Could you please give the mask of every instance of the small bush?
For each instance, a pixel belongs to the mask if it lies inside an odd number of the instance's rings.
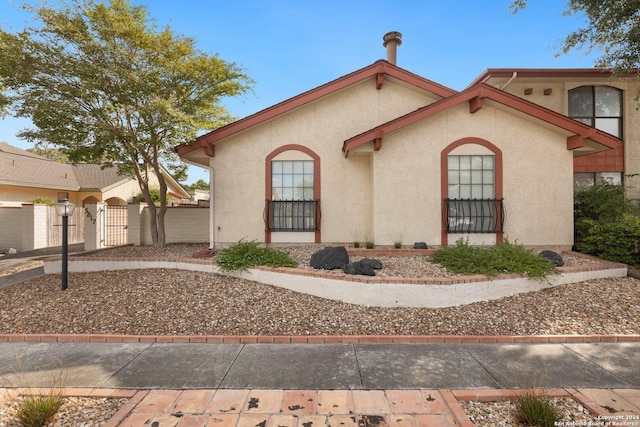
[[[358,241],[354,241],[353,244],[354,248],[360,248],[360,242]]]
[[[624,216],[635,213],[636,210],[631,202],[625,198],[623,187],[603,181],[603,182],[585,189],[576,193],[574,199],[574,231],[576,247],[589,236],[594,232],[593,224],[608,224],[617,222],[623,219]]]
[[[403,248],[402,247],[402,242],[400,241],[395,241],[394,244],[394,248],[399,249]]]
[[[215,261],[223,271],[232,271],[245,270],[250,267],[257,266],[282,267],[297,267],[297,262],[287,253],[268,248],[259,247],[260,243],[256,241],[241,241],[236,244],[223,250]]]
[[[636,266],[640,266],[640,218],[632,214],[626,214],[617,222],[602,224],[592,220],[583,220],[582,224],[586,230],[586,234],[583,240],[575,245],[577,250],[581,252],[591,254],[610,261],[621,262]]]
[[[527,389],[517,395],[514,401],[516,408],[516,415],[518,422],[526,425],[546,427],[553,427],[561,419],[561,415],[559,409],[555,407],[547,396],[539,396],[532,390]]]
[[[161,197],[159,188],[157,189],[153,188],[149,190],[149,193],[152,199],[156,205],[160,204]],[[144,193],[139,193],[133,198],[133,202],[139,203],[146,202],[145,198],[143,194]],[[173,199],[172,198],[169,194],[165,194],[165,201],[168,202]]]
[[[506,239],[503,243],[488,247],[476,247],[469,245],[468,241],[459,239],[454,246],[441,248],[430,257],[430,261],[439,264],[456,273],[465,275],[482,274],[491,277],[504,273],[516,273],[526,275],[531,278],[544,279],[548,273],[554,269],[554,265],[549,261],[534,254],[529,250],[518,244],[512,244]]]
[[[372,241],[367,241],[365,245],[366,249],[373,249],[375,246],[374,242]]]
[[[31,395],[22,397],[18,402],[18,406],[16,416],[20,426],[25,427],[40,427],[45,425],[51,421],[64,402],[64,398],[54,393],[49,395]]]
[[[55,205],[54,201],[48,198],[44,197],[38,197],[34,199],[33,198],[32,203],[37,204],[44,204],[48,206],[53,206]]]
[[[624,187],[604,181],[576,193],[574,199],[574,213],[576,218],[587,218],[602,223],[607,223],[619,220],[623,215],[634,212],[634,208],[630,201],[624,197]]]

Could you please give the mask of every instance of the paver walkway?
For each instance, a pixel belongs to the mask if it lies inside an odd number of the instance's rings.
[[[501,401],[513,397],[515,390],[496,389],[438,390],[415,389],[405,390],[275,390],[253,389],[145,390],[100,389],[65,389],[62,394],[73,396],[83,396],[125,398],[130,400],[103,426],[108,427],[139,427],[143,426],[166,427],[298,427],[339,426],[359,427],[378,426],[416,427],[423,426],[448,427],[452,426],[473,427],[473,423],[461,407],[459,401],[471,400],[486,401]],[[592,412],[594,425],[609,426],[640,426],[640,389],[552,389],[547,391],[551,396],[573,398]],[[17,389],[6,390],[0,389],[0,406],[5,400],[26,391]]]

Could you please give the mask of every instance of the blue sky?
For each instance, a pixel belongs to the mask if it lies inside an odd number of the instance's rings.
[[[382,36],[390,30],[403,33],[403,42],[397,52],[397,65],[419,75],[456,90],[462,90],[487,68],[585,68],[592,67],[597,54],[586,55],[582,52],[575,52],[555,58],[562,40],[570,31],[585,25],[581,16],[563,16],[565,0],[532,0],[526,9],[513,16],[508,6],[512,0],[398,0],[394,2],[378,0],[288,0],[284,1],[256,0],[150,0],[146,1],[132,0],[136,4],[147,4],[149,13],[161,27],[168,25],[177,33],[194,38],[199,49],[241,66],[256,83],[253,93],[237,99],[225,100],[224,104],[233,116],[241,118],[385,58]],[[4,29],[19,30],[28,16],[17,8],[22,1],[0,0],[0,24]],[[25,149],[31,146],[15,136],[18,131],[30,125],[28,121],[9,118],[0,121],[0,140]],[[202,179],[208,180],[208,174],[203,169],[190,167],[187,183]]]

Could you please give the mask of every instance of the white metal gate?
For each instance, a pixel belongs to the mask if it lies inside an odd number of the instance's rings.
[[[114,246],[125,245],[128,241],[127,237],[128,219],[128,206],[113,205],[111,206],[108,205],[99,210],[102,217],[101,225],[102,223],[101,238],[104,246]]]

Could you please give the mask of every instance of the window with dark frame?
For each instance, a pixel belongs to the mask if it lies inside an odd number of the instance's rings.
[[[446,201],[445,221],[447,232],[452,233],[491,233],[502,232],[502,221],[504,217],[502,200],[495,199],[495,155],[448,155],[448,193]]]
[[[608,86],[582,86],[569,90],[568,95],[568,109],[569,117],[622,139],[622,90]]]
[[[315,198],[314,160],[272,160],[271,165],[272,176],[271,199],[267,204],[269,231],[315,231],[317,226],[317,202]]]

